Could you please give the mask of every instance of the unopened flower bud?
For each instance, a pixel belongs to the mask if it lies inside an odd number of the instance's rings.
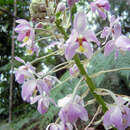
[[[38,28],[42,28],[44,26],[40,23],[38,23],[38,25],[37,23],[35,27]]]
[[[75,4],[75,3],[79,1],[80,0],[67,0],[67,2],[70,7]]]

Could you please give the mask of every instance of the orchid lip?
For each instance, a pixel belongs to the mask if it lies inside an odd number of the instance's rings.
[[[29,29],[26,33],[26,37],[27,35],[29,38],[30,34],[30,30]]]
[[[86,41],[87,41],[84,37],[82,38],[78,38],[77,37],[76,42],[78,42],[79,46],[78,50],[77,48],[78,51],[83,53],[85,50],[85,48],[83,46],[83,42]]]
[[[77,42],[79,43],[79,46],[82,46],[82,44],[84,41],[88,41],[84,38],[77,38],[76,41]]]
[[[98,8],[104,8],[106,6],[104,5],[96,4]]]

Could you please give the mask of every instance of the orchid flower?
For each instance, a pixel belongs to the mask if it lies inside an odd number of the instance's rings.
[[[38,91],[42,96],[42,93],[44,93],[49,96],[51,88],[52,88],[52,84],[51,81],[46,78],[45,80],[45,77],[42,81],[42,79],[36,79],[38,80],[35,79],[29,80],[25,82],[24,83],[22,86],[22,97],[24,101],[30,102],[30,97],[34,96],[35,97]]]
[[[16,69],[15,73],[16,81],[20,84],[24,83],[26,80],[31,79],[35,79],[33,74],[35,73],[35,67],[34,67],[29,63],[24,63],[26,62],[22,59],[18,57],[15,57],[15,59],[25,65],[20,66],[18,69]]]
[[[126,105],[125,104],[126,101],[124,100],[120,97],[118,97],[114,104],[111,105],[107,107],[109,107],[109,110],[105,113],[103,122],[105,127],[105,128],[109,128],[111,126],[115,127],[119,130],[125,130],[129,125],[130,127],[130,108]]]
[[[22,47],[26,46],[26,50],[27,54],[32,55],[35,51],[38,56],[38,47],[34,44],[35,36],[35,32],[30,23],[27,21],[23,19],[18,19],[20,20],[15,20],[17,21],[15,22],[20,24],[16,26],[15,30],[18,34],[17,40],[21,42],[24,42],[19,46]]]
[[[97,9],[97,11],[101,17],[105,20],[106,18],[105,10],[108,11],[110,10],[110,5],[108,1],[109,0],[97,0],[91,3],[91,8],[92,12],[95,12]]]
[[[93,51],[91,46],[90,43],[91,42],[96,42],[98,46],[99,44],[100,46],[100,44],[97,38],[96,37],[95,33],[93,31],[89,30],[86,29],[87,23],[86,15],[82,12],[80,12],[76,14],[74,21],[74,25],[72,31],[72,32],[69,38],[66,42],[65,47],[65,56],[67,60],[71,60],[76,53],[76,52],[83,53],[87,58],[91,58],[92,54],[93,56]]]
[[[20,45],[22,47],[26,45],[28,45],[32,44],[32,43],[34,40],[35,35],[34,30],[31,26],[29,22],[23,19],[18,19],[20,20],[15,20],[17,21],[15,22],[20,24],[16,26],[15,30],[18,34],[17,40],[20,41],[24,42],[22,43],[24,44]]]
[[[31,98],[34,94],[35,97],[38,91],[41,95],[43,92],[47,95],[51,94],[50,93],[50,91],[53,85],[57,80],[54,76],[49,76],[49,75],[45,77],[42,79],[35,79],[34,73],[38,78],[39,76],[39,74],[36,74],[35,69],[34,67],[29,64],[31,63],[24,63],[26,62],[22,59],[18,57],[15,57],[16,60],[24,64],[24,65],[19,67],[16,71],[15,73],[16,79],[17,82],[21,84],[23,84],[22,87],[22,93],[21,91],[22,99],[25,101],[30,102],[30,96]]]
[[[113,39],[107,42],[104,49],[104,55],[107,56],[114,50],[115,52],[115,58],[117,58],[119,50],[120,51],[129,51],[130,49],[130,39],[126,37],[126,36],[121,33],[121,27],[119,23],[118,24],[118,19],[115,19],[115,18],[113,15],[110,20],[110,27],[108,27],[104,28],[104,29],[101,35],[102,38],[107,37],[107,39],[109,35],[112,34],[112,37]]]
[[[82,120],[87,121],[88,119],[88,114],[86,110],[83,106],[84,104],[82,99],[81,101],[81,99],[77,94],[73,100],[72,95],[68,95],[70,96],[66,97],[60,100],[61,103],[61,100],[62,100],[62,105],[59,106],[63,106],[62,107],[59,113],[59,116],[62,122],[65,124],[69,122],[69,124],[70,122],[73,126],[79,118]],[[64,102],[67,98],[68,100],[65,102]]]
[[[116,16],[112,15],[109,20],[110,26],[108,27],[109,26],[104,27],[104,28],[101,34],[101,38],[106,38],[104,37],[108,38],[111,34],[114,36],[113,34],[120,35],[121,33],[121,27],[119,23],[119,18],[115,18],[115,17]]]
[[[41,94],[37,96],[31,97],[30,98],[30,103],[33,104],[37,102],[38,102],[37,110],[38,110],[40,114],[43,114],[47,112],[50,102],[54,104],[55,105],[56,105],[54,101],[52,100],[54,99],[52,99],[44,93]]]

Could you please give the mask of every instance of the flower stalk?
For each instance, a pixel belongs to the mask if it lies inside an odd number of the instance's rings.
[[[84,77],[87,84],[90,89],[90,91],[92,94],[96,99],[99,104],[101,104],[104,114],[108,109],[105,103],[104,102],[104,101],[100,95],[98,95],[94,92],[96,89],[96,87],[92,80],[88,75],[80,61],[80,60],[77,54],[74,56],[74,60],[77,66],[80,71],[80,72],[83,76]]]

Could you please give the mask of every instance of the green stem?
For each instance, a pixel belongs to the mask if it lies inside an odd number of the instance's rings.
[[[90,91],[96,99],[98,103],[102,105],[103,112],[105,113],[108,109],[106,106],[106,103],[105,105],[104,101],[100,95],[98,95],[94,92],[96,88],[96,87],[92,80],[88,75],[80,61],[80,60],[77,54],[74,56],[74,60],[77,66],[80,71],[80,72],[84,77],[87,84],[90,89]]]
[[[60,24],[61,23],[59,19],[57,19],[55,23],[60,32],[64,35],[64,39],[67,40],[68,38],[68,36],[64,29]]]

